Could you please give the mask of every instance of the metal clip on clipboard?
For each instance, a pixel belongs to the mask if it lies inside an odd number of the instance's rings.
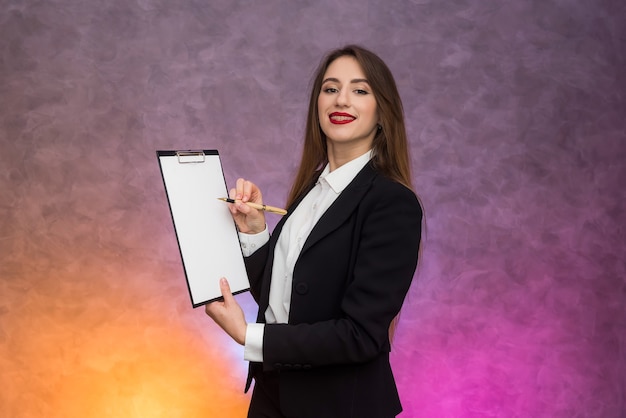
[[[205,153],[202,151],[176,151],[176,155],[179,163],[183,164],[190,163],[205,163]]]

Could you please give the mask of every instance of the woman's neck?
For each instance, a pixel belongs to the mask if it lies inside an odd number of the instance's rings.
[[[327,153],[329,165],[329,171],[331,172],[345,164],[359,157],[367,152],[371,149],[371,143],[364,147],[363,143],[356,146],[350,146],[353,144],[337,144],[328,142],[327,147]]]

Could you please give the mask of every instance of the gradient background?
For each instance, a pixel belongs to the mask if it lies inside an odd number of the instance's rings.
[[[427,238],[422,262],[404,308],[392,359],[405,411],[401,417],[625,417],[626,335],[626,3],[622,0],[480,0],[346,1],[116,0],[0,0],[0,409],[2,417],[242,417],[250,396],[242,393],[246,370],[241,348],[222,334],[200,309],[191,308],[155,150],[213,148],[220,150],[229,187],[239,175],[259,183],[269,204],[282,205],[298,160],[311,74],[326,50],[354,41],[379,53],[394,71],[404,103],[411,145],[415,185],[427,212]],[[248,294],[237,297],[253,320],[255,307]]]

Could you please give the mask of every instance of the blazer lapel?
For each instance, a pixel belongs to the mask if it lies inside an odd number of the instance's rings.
[[[301,251],[301,254],[325,236],[343,224],[358,205],[369,189],[372,182],[377,174],[370,162],[361,170],[350,184],[345,188],[337,199],[327,210],[322,216],[312,230]]]
[[[365,195],[377,173],[370,162],[361,170],[350,184],[345,188],[337,199],[322,216],[312,230],[301,251],[301,254],[325,236],[340,226],[350,215],[355,209]],[[259,310],[258,321],[265,322],[264,314],[269,304],[269,294],[271,278],[271,271],[276,243],[286,221],[310,190],[315,186],[314,182],[288,209],[288,214],[281,219],[274,229],[270,238],[269,257],[266,266],[265,277],[259,303]]]

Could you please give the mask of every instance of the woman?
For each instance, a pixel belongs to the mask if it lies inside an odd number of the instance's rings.
[[[244,357],[251,362],[246,391],[253,377],[255,382],[248,417],[347,417],[390,418],[402,411],[389,361],[389,329],[406,296],[416,267],[420,242],[422,211],[416,195],[411,190],[408,149],[401,102],[391,73],[382,60],[370,51],[357,46],[348,46],[331,52],[322,62],[315,76],[310,101],[302,160],[288,200],[288,215],[281,219],[270,238],[263,212],[247,206],[246,202],[262,203],[262,192],[250,181],[238,179],[229,196],[237,201],[229,207],[239,229],[253,296],[259,305],[257,324],[247,324],[243,312],[232,296],[226,279],[221,282],[224,300],[206,305],[206,313],[239,343],[245,346]]]

